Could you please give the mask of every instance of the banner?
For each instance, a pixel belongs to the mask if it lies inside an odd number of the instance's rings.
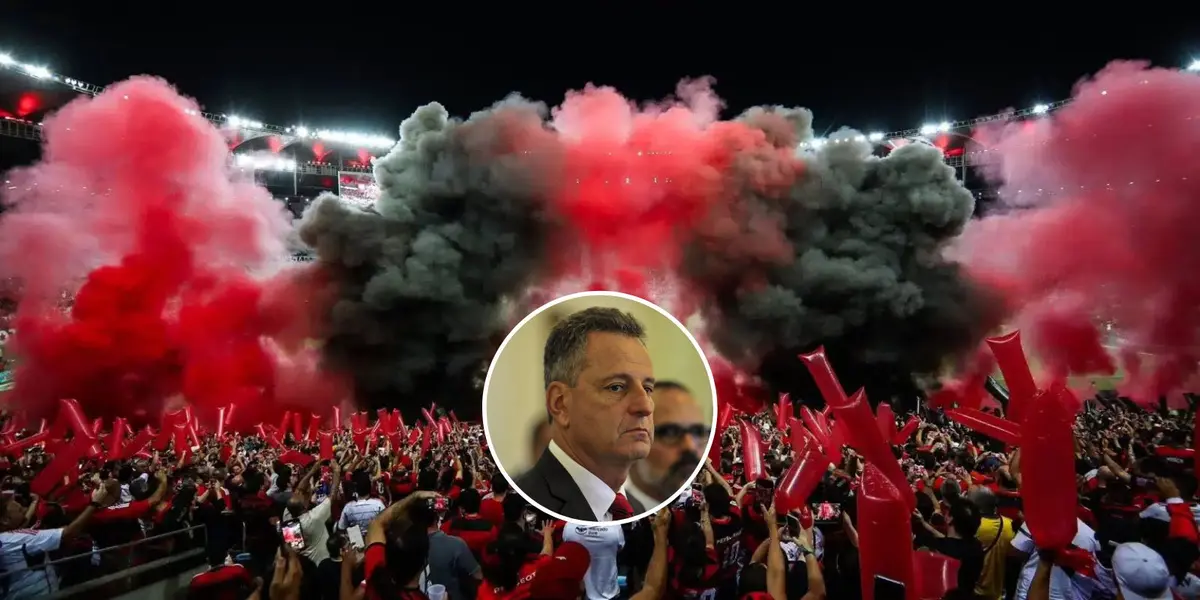
[[[344,201],[363,208],[372,206],[379,196],[378,186],[372,173],[341,171],[339,175],[338,184],[338,194]]]

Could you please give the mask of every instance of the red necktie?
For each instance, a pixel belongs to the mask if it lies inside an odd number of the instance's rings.
[[[634,515],[632,506],[624,494],[618,493],[615,498],[609,510],[612,521],[626,519]]]

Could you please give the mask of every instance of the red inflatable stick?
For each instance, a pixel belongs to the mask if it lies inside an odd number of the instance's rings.
[[[140,452],[155,439],[156,435],[152,428],[148,425],[140,431],[126,444],[122,447],[110,447],[108,456],[109,460],[116,460],[125,459],[133,456]]]
[[[946,411],[946,415],[952,420],[965,426],[972,430],[1009,445],[1016,446],[1021,444],[1021,431],[1016,423],[998,417],[975,409],[959,408]],[[1029,456],[1027,453],[1022,456]]]
[[[791,510],[807,505],[809,496],[821,481],[828,469],[830,463],[817,441],[793,419],[792,436],[792,449],[796,459],[784,474],[777,485],[775,499],[776,509],[779,514],[785,514]]]
[[[917,588],[913,572],[914,564],[910,510],[901,493],[880,470],[868,461],[864,469],[860,494],[857,501],[857,527],[859,535],[860,574],[863,600],[874,600],[874,582],[877,575],[900,582],[905,585],[907,600],[918,600]]]
[[[127,425],[126,420],[122,417],[118,417],[114,419],[112,429],[108,436],[104,440],[104,444],[107,451],[107,456],[108,460],[119,460],[121,451],[127,431],[126,427]]]
[[[872,463],[892,484],[899,492],[909,510],[915,507],[915,499],[903,471],[891,450],[890,439],[885,439],[880,433],[878,425],[862,390],[858,391],[848,399],[827,360],[822,347],[811,353],[798,356],[808,368],[827,403],[832,409],[838,423],[842,427],[848,444],[862,454],[868,463]]]
[[[1072,427],[1075,415],[1068,408],[1073,399],[1067,397],[1071,392],[1061,383],[1056,383],[1026,406],[1026,418],[1022,428],[1022,456],[1032,460],[1022,462],[1022,481],[1021,492],[1024,499],[1024,514],[1031,536],[1042,549],[1065,549],[1071,545],[1076,534],[1078,496],[1074,471],[1074,443]]]
[[[942,600],[947,592],[958,587],[958,573],[961,565],[960,561],[942,554],[924,550],[914,551],[914,573],[919,600]]]
[[[715,429],[711,445],[709,448],[708,457],[714,464],[719,466],[721,462],[721,454],[723,450],[722,442],[725,432],[728,427],[733,415],[733,408],[729,403],[723,402],[719,402]]]
[[[891,443],[896,436],[897,432],[895,421],[895,415],[890,405],[886,403],[881,402],[876,409],[876,419],[880,432],[884,439]]]
[[[838,467],[842,467],[843,457],[843,448],[846,444],[846,436],[844,428],[840,422],[834,421],[830,428],[830,434],[827,442],[824,446],[826,454],[832,464]]]
[[[224,429],[226,425],[228,407],[218,407],[217,412],[217,419],[216,436],[218,440],[224,440]]]
[[[813,436],[824,446],[827,442],[830,435],[830,429],[827,421],[825,417],[822,413],[814,411],[805,405],[800,408],[800,415],[801,419]]]
[[[319,446],[319,455],[321,460],[331,460],[334,458],[332,438],[334,434],[331,432],[318,432]]]
[[[47,445],[47,452],[53,454],[53,458],[37,475],[30,483],[30,490],[41,496],[49,495],[66,477],[69,484],[79,476],[79,461],[86,457],[94,457],[102,454],[102,450],[96,442],[96,436],[77,402],[73,399],[62,399],[59,404],[59,411],[54,422],[46,432],[51,440],[63,439],[69,433],[72,439],[69,443],[62,444],[52,449]]]
[[[1200,473],[1200,412],[1197,412],[1196,417],[1195,415],[1193,429],[1194,427],[1193,442],[1194,446],[1193,450],[1194,468],[1194,473]]]
[[[898,430],[892,440],[892,445],[902,445],[906,444],[908,440],[917,430],[920,424],[920,419],[915,416],[911,416],[903,427]]]
[[[393,421],[395,422],[395,428],[397,433],[402,437],[407,435],[407,427],[403,419],[401,412],[397,409],[393,409],[392,414]]]
[[[308,431],[304,432],[304,441],[309,442],[317,439],[317,434],[321,429],[321,413],[310,413],[308,416]]]
[[[338,406],[332,406],[333,422],[332,426],[334,431],[341,431],[345,425],[342,419],[341,408]]]
[[[794,415],[792,404],[790,399],[790,395],[786,393],[779,394],[779,401],[776,406],[777,410],[776,419],[776,427],[786,433],[791,419]]]
[[[988,339],[987,342],[1004,377],[1004,382],[1009,391],[1008,407],[1006,413],[1009,419],[1016,423],[1023,423],[1025,407],[1033,400],[1038,391],[1021,343],[1020,330],[1016,330],[1003,336]]]
[[[291,431],[295,442],[300,442],[304,432],[304,428],[302,422],[302,416],[300,412],[294,412],[292,420],[292,429]],[[281,431],[281,436],[286,435],[286,432]]]
[[[760,435],[755,425],[747,420],[741,420],[738,425],[741,438],[744,475],[747,482],[751,482],[763,477],[764,473],[762,462],[763,453]]]

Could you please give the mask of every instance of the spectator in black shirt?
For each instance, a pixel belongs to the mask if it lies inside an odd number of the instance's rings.
[[[318,589],[322,600],[338,600],[340,596],[341,573],[342,567],[342,551],[348,544],[348,538],[343,533],[335,533],[326,540],[326,548],[329,556],[318,565],[316,577]]]
[[[981,520],[980,512],[976,506],[966,499],[957,499],[950,504],[949,517],[947,524],[948,533],[944,535],[922,518],[919,512],[914,511],[914,516],[920,520],[920,525],[932,536],[929,549],[960,561],[957,588],[972,594],[983,570],[984,562],[984,552],[976,536]]]

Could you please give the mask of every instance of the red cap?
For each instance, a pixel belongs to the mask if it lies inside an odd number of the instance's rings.
[[[576,600],[579,596],[583,579],[590,566],[590,554],[584,546],[576,542],[566,542],[558,548],[551,560],[538,569],[530,587],[530,600]]]

